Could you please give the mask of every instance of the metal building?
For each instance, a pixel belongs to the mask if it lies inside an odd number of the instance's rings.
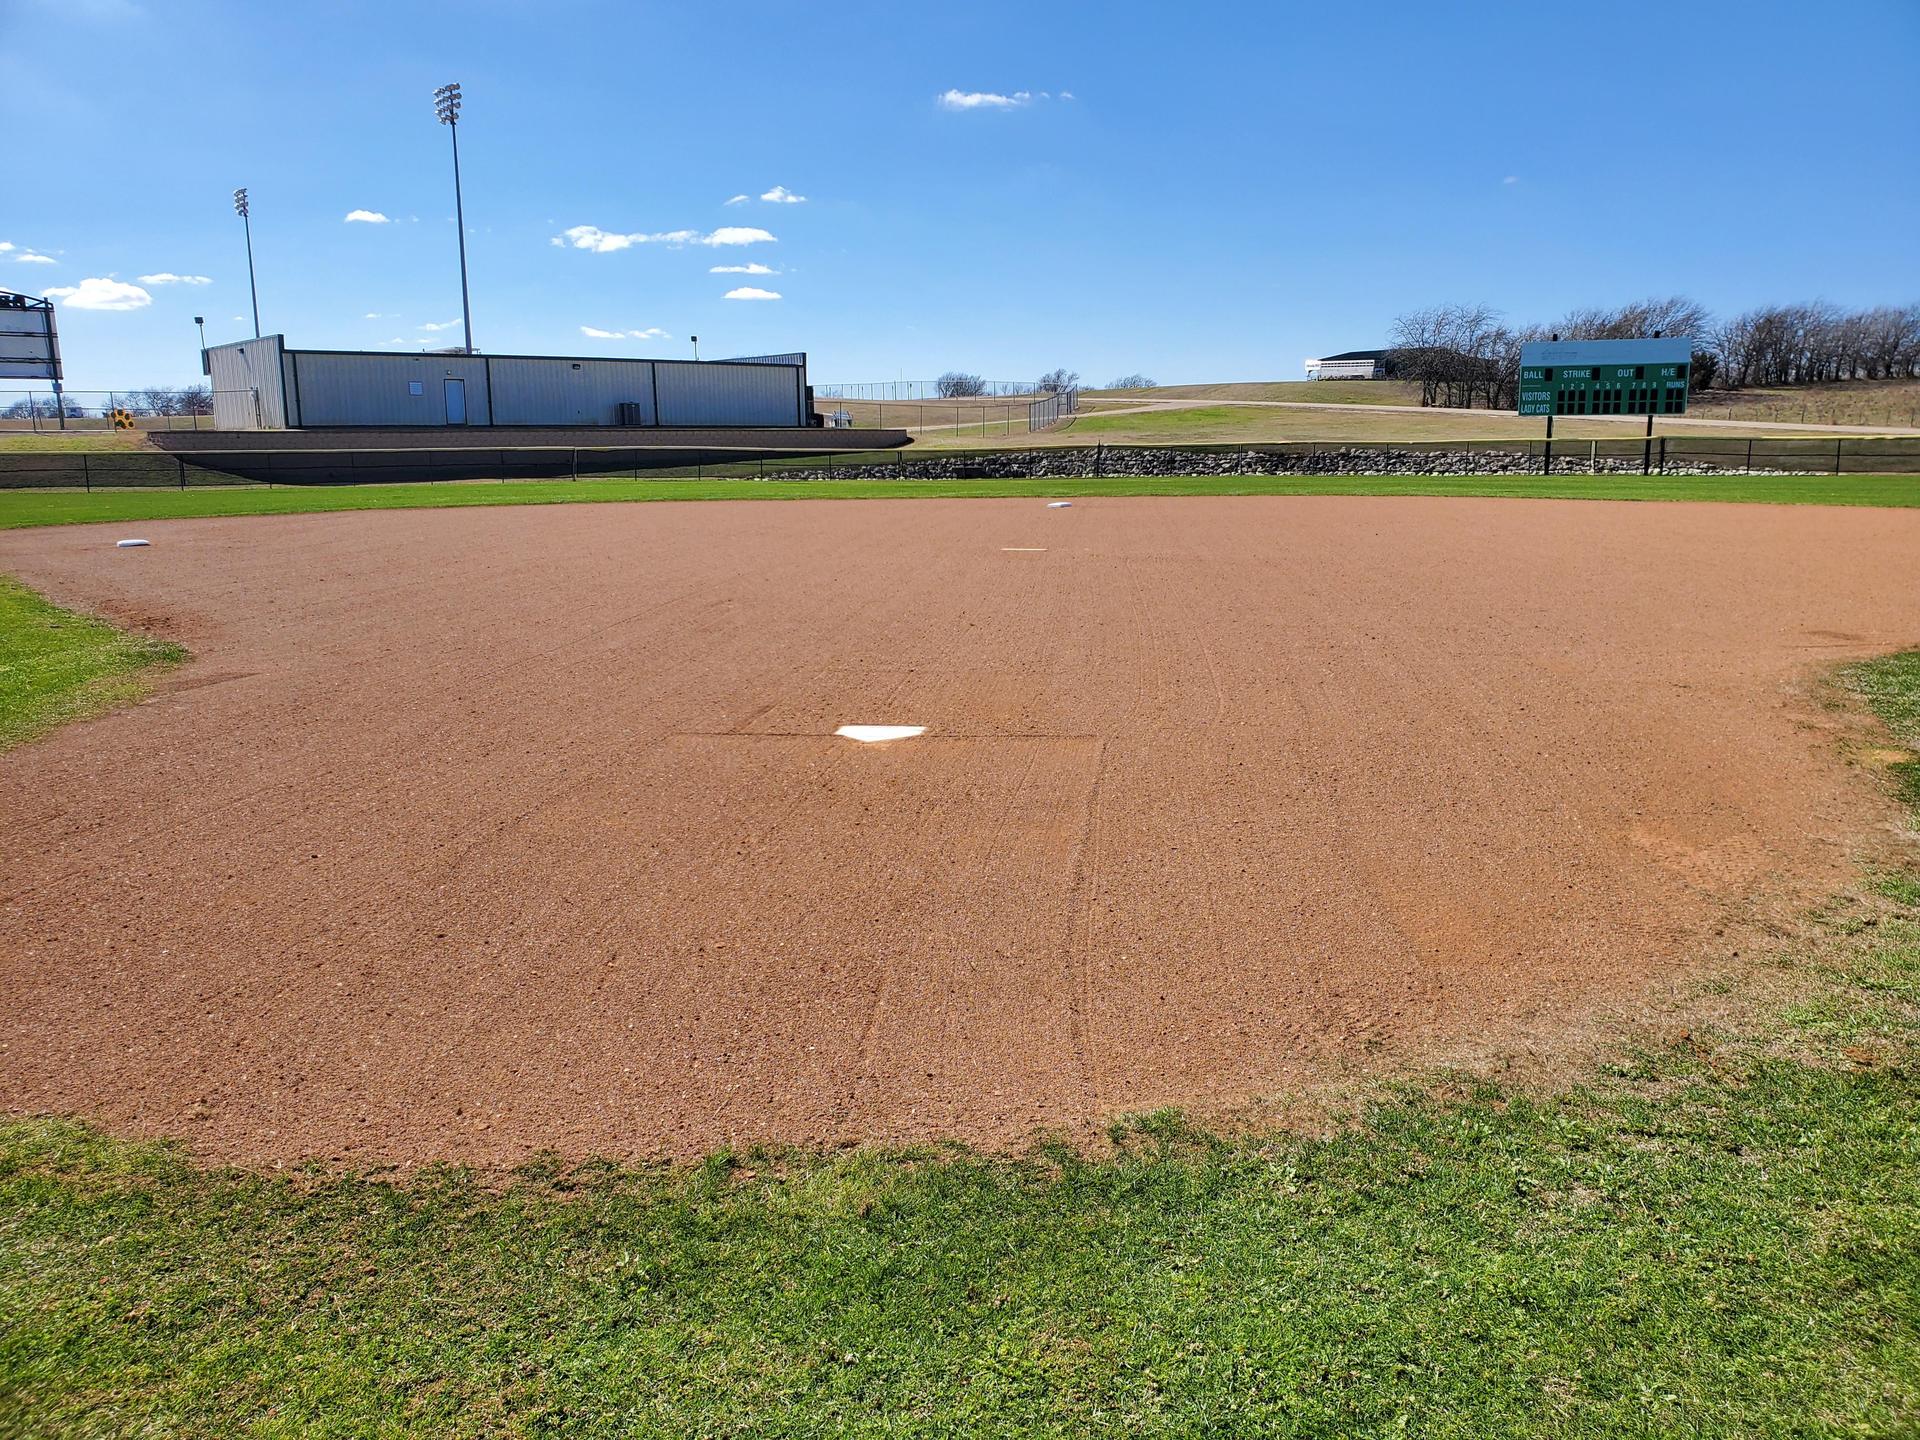
[[[811,426],[814,422],[804,353],[715,361],[429,353],[421,354],[288,349],[282,336],[274,335],[209,348],[207,355],[216,424],[222,430],[498,426],[763,428]]]
[[[1372,380],[1391,378],[1394,368],[1390,352],[1385,350],[1356,350],[1315,358],[1309,358],[1304,361],[1307,380],[1357,379]]]

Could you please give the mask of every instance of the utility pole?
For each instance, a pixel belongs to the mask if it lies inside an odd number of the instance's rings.
[[[259,338],[261,333],[250,228],[250,206],[247,188],[243,187],[234,191],[234,204],[236,212],[242,219],[245,230],[255,338]]]
[[[456,196],[456,223],[458,234],[461,277],[463,327],[466,353],[473,354],[466,254],[464,240],[464,221],[457,139],[457,121],[462,102],[460,86],[455,82],[438,88],[434,94],[437,119],[450,128]]]

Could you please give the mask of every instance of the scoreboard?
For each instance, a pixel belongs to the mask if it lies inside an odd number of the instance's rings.
[[[1638,340],[1560,341],[1531,342],[1522,346],[1518,414],[1522,416],[1673,415],[1686,413],[1692,343],[1688,338],[1655,338]]]
[[[63,378],[52,301],[0,289],[0,377],[52,380],[57,393]]]

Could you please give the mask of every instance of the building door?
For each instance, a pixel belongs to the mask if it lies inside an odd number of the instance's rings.
[[[444,381],[446,420],[447,425],[465,425],[467,421],[466,403],[463,379],[449,378]]]

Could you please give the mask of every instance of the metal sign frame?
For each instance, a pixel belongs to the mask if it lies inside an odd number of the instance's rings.
[[[8,291],[0,291],[0,378],[44,379],[52,381],[57,391],[63,379],[53,304],[48,300]]]
[[[1685,337],[1656,336],[1640,339],[1526,342],[1521,349],[1517,415],[1545,417],[1546,427],[1543,473],[1551,473],[1554,418],[1562,416],[1645,416],[1646,423],[1642,470],[1645,474],[1650,463],[1654,420],[1657,415],[1685,415],[1690,394],[1693,341]]]

